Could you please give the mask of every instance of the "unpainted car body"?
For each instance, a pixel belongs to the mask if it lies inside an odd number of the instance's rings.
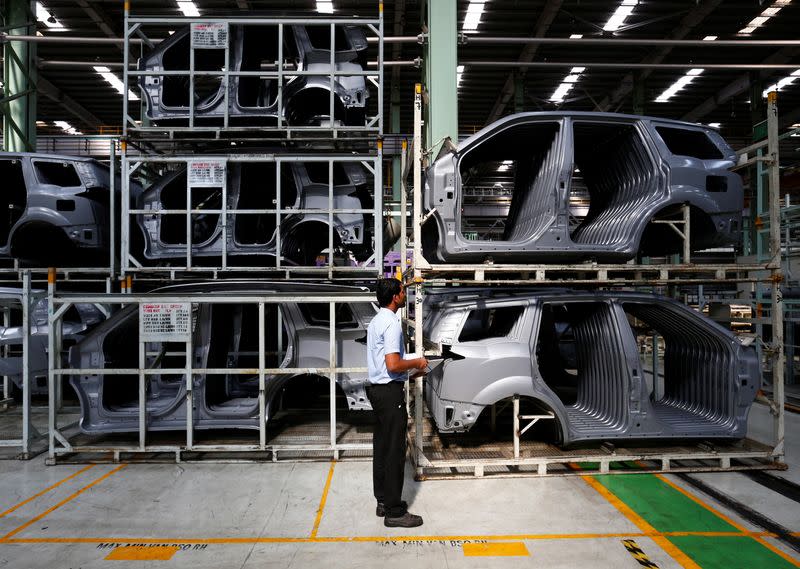
[[[0,376],[8,376],[18,389],[22,390],[23,356],[23,338],[22,313],[23,293],[21,289],[2,287],[0,291],[0,307],[9,312],[9,326],[0,326],[0,347],[8,347],[7,356],[0,358]],[[48,393],[48,364],[47,351],[49,334],[48,329],[48,298],[40,298],[32,308],[29,344],[29,386],[31,395],[42,395]],[[65,347],[69,347],[81,338],[85,332],[105,319],[105,311],[92,304],[80,303],[75,305],[65,313],[62,319],[62,340]],[[41,296],[44,291],[34,290],[32,294]]]
[[[256,304],[230,303],[214,305],[199,303],[193,315],[192,361],[195,368],[237,368],[252,369],[258,367],[258,309]],[[265,303],[266,368],[327,368],[329,355],[329,304]],[[228,428],[259,429],[258,375],[231,374],[208,376],[197,373],[193,375],[193,426],[197,429]],[[139,430],[138,375],[71,375],[71,383],[81,403],[81,429],[88,433],[129,432]],[[69,351],[71,368],[138,368],[138,305],[129,305],[96,328]],[[147,430],[178,430],[186,428],[186,374],[157,374],[146,378]],[[268,295],[280,292],[324,296],[344,292],[364,292],[360,288],[329,285],[235,281],[226,283],[216,282],[169,286],[153,291],[153,302],[162,294],[174,295],[193,294]],[[377,310],[373,303],[337,304],[337,366],[342,367],[364,367],[366,363],[366,327]],[[147,368],[184,368],[186,361],[182,344],[147,342]],[[350,410],[371,410],[365,391],[366,373],[341,373],[336,376]],[[265,376],[266,420],[273,417],[280,405],[282,392],[289,382],[320,379],[316,376],[277,374]]]
[[[224,246],[228,256],[277,255],[279,234],[281,256],[291,263],[308,266],[313,265],[317,257],[329,244],[329,175],[327,162],[285,163],[281,165],[281,189],[278,197],[275,163],[264,162],[258,163],[232,162],[227,165],[227,210],[243,210],[298,209],[304,213],[282,213],[279,229],[275,213],[229,213],[227,232],[223,233],[222,216],[218,213],[222,208],[222,188],[192,188],[192,210],[209,209],[209,214],[191,214],[192,257],[221,257]],[[186,214],[139,214],[136,218],[144,236],[146,259],[161,259],[182,258],[186,256],[187,223]],[[373,209],[372,181],[358,162],[335,162],[333,169],[333,208],[337,210]],[[373,252],[374,214],[337,212],[333,214],[334,232],[334,248],[348,251],[359,261],[365,261]],[[139,209],[165,210],[186,209],[187,192],[186,169],[165,175],[141,195]]]
[[[35,263],[60,262],[69,256],[108,253],[110,244],[110,179],[108,167],[90,158],[29,153],[0,153],[0,177],[5,185],[0,209],[3,217],[0,221],[0,257],[10,257]]]
[[[641,293],[556,291],[499,291],[466,289],[430,293],[426,300],[425,335],[443,346],[445,361],[428,375],[425,399],[440,432],[470,431],[486,407],[518,395],[541,411],[554,413],[559,441],[566,445],[580,441],[624,439],[741,438],[746,434],[747,416],[761,383],[760,363],[754,346],[744,346],[731,332],[693,310],[670,299]],[[657,371],[660,379],[653,382],[652,348],[654,344],[664,350]],[[656,333],[661,343],[649,340]]]
[[[227,112],[232,122],[250,125],[255,120],[274,122],[280,116],[289,126],[321,124],[330,120],[331,64],[329,26],[292,25],[283,27],[283,58],[294,65],[284,72],[283,84],[280,92],[278,79],[252,76],[233,76],[228,91]],[[235,72],[274,71],[280,55],[278,26],[230,24],[228,37],[229,61],[225,61],[225,49],[195,49],[194,70],[199,71],[215,71],[226,67]],[[188,75],[150,75],[140,77],[139,83],[147,109],[147,116],[157,123],[186,123],[190,116],[189,92],[190,86]],[[348,125],[364,125],[366,101],[369,95],[364,75],[336,75],[334,83],[334,119]],[[190,67],[190,28],[178,30],[139,61],[139,71],[188,71]],[[226,112],[225,92],[221,77],[196,74],[194,82],[194,114],[204,124],[221,122]],[[334,72],[363,72],[367,40],[363,29],[359,26],[343,25],[336,27]],[[292,75],[292,69],[319,73],[319,75]]]
[[[425,191],[425,208],[434,215],[423,228],[424,252],[430,262],[483,262],[489,259],[499,262],[576,261],[584,260],[617,261],[630,259],[639,253],[653,255],[679,252],[683,243],[667,225],[650,223],[656,219],[679,219],[683,204],[690,206],[692,250],[734,245],[739,243],[743,202],[742,180],[729,169],[735,164],[735,153],[714,129],[696,124],[632,115],[578,112],[517,113],[493,123],[450,150],[444,150],[428,170]]]

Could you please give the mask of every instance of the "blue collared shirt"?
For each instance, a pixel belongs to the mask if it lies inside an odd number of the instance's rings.
[[[368,363],[368,377],[371,384],[384,384],[394,381],[405,381],[407,377],[407,372],[393,373],[389,372],[386,366],[385,355],[393,353],[399,353],[401,360],[405,355],[405,344],[402,329],[398,315],[390,310],[382,307],[369,324],[367,333]]]

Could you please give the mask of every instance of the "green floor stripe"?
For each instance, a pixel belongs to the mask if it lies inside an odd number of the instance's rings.
[[[758,568],[771,569],[788,569],[796,567],[750,537],[734,537],[722,538],[686,536],[668,538],[671,542],[704,569],[754,569]]]
[[[663,532],[739,532],[735,527],[653,475],[643,474],[600,475],[594,478],[658,531]],[[780,569],[796,567],[751,537],[724,537],[670,536],[668,540],[704,569],[754,569],[759,568]]]
[[[682,531],[703,532],[738,532],[736,528],[652,475],[640,474],[642,475],[602,475],[595,478],[657,530],[663,532],[678,532]]]

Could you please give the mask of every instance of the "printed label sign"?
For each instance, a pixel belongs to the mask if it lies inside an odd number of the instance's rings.
[[[222,161],[191,161],[188,165],[188,183],[190,187],[218,187],[223,186],[225,180],[226,170],[226,164]]]
[[[191,24],[191,47],[195,49],[222,49],[226,48],[228,41],[228,25],[225,21],[215,23],[195,23]]]
[[[140,337],[142,341],[159,342],[186,342],[191,340],[191,303],[143,303],[139,305]]]

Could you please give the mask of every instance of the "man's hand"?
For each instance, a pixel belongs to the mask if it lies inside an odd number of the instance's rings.
[[[392,373],[401,373],[409,371],[420,372],[424,374],[428,364],[428,360],[423,357],[408,360],[402,359],[398,353],[385,354],[385,360],[388,371]]]

